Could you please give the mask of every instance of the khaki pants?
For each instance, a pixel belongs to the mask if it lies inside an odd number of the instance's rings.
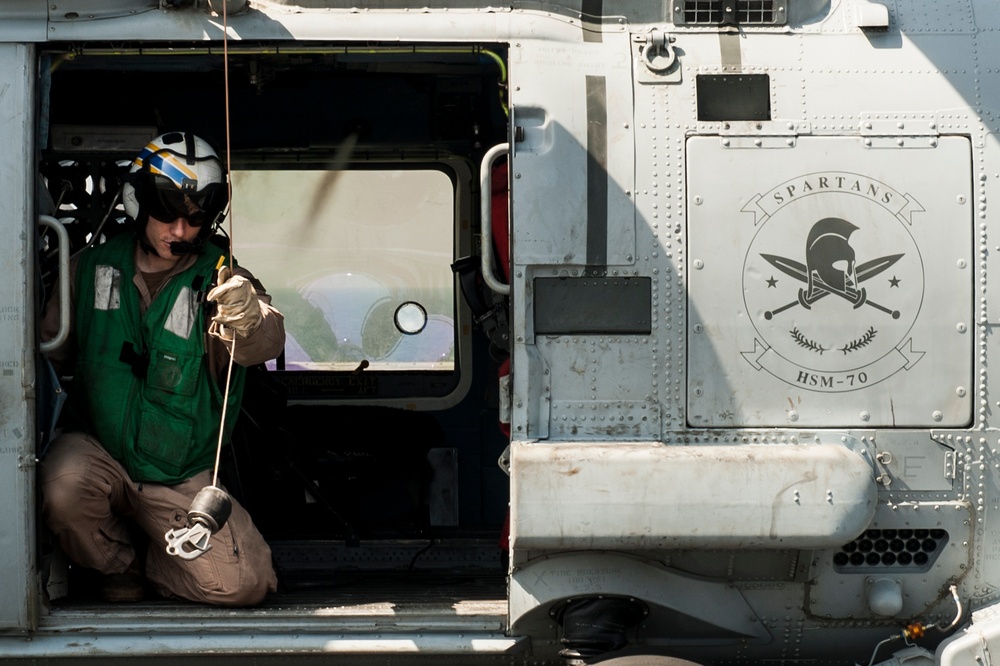
[[[186,560],[167,554],[164,535],[168,530],[186,526],[190,502],[202,488],[211,484],[212,471],[205,471],[179,484],[170,486],[132,481],[122,466],[112,458],[94,438],[83,433],[67,433],[55,439],[40,466],[43,515],[59,544],[74,562],[106,574],[123,573],[137,557],[125,518],[142,529],[150,538],[144,574],[161,594],[215,605],[246,606],[259,603],[267,593],[276,591],[276,577],[272,566],[270,549],[253,524],[247,511],[234,500],[232,514],[222,529],[211,537],[211,550],[196,559]]]

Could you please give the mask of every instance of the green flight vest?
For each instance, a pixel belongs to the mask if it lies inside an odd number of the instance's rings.
[[[209,373],[205,345],[207,330],[204,298],[222,251],[207,242],[193,265],[164,284],[146,312],[140,317],[140,295],[132,280],[136,270],[134,262],[135,241],[130,234],[122,234],[82,254],[76,272],[76,334],[78,354],[74,383],[91,431],[115,460],[121,463],[134,481],[175,484],[214,466],[223,397],[221,388]],[[246,370],[234,364],[223,441],[228,441],[239,412]]]

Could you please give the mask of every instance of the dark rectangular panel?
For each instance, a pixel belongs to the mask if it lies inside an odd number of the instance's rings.
[[[624,278],[590,278],[536,278],[533,283],[534,289],[534,322],[535,333],[540,335],[591,334],[651,334],[651,279],[646,277]]]
[[[603,4],[603,0],[582,0],[581,7],[581,25],[583,29],[583,41],[589,42],[599,43],[603,41],[603,19],[604,13]]]
[[[592,266],[604,266],[607,262],[608,217],[607,207],[608,203],[607,102],[606,77],[586,76],[588,136],[587,140],[587,265]]]
[[[696,75],[698,121],[708,121],[771,120],[770,104],[769,79],[768,74],[735,74],[731,75]]]

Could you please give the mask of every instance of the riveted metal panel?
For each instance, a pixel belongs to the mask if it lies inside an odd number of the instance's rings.
[[[515,144],[512,157],[513,251],[516,264],[531,263],[598,266],[633,263],[635,252],[634,204],[631,197],[634,179],[634,156],[632,131],[630,35],[623,29],[603,34],[602,41],[577,44],[524,40],[511,47],[512,119],[524,138]]]
[[[956,471],[956,454],[954,446],[950,446],[925,431],[898,431],[882,431],[872,440],[876,445],[876,463],[880,484],[890,491],[905,492],[951,491],[955,487]]]
[[[724,138],[702,137],[688,141],[690,253],[688,422],[701,426],[962,426],[972,420],[974,328],[972,292],[974,273],[970,141],[961,137],[913,140],[920,148],[875,149],[859,138],[803,137],[786,149],[733,149]]]
[[[977,22],[972,0],[951,0],[950,2],[920,3],[919,7],[911,10],[899,12],[899,26],[900,30],[909,34],[953,34],[957,33],[970,34],[975,32]]]
[[[871,528],[843,548],[825,551],[814,557],[808,594],[809,607],[817,616],[835,618],[857,617],[870,612],[869,583],[873,578],[891,578],[902,582],[903,605],[897,617],[906,618],[926,612],[927,599],[911,592],[918,588],[917,577],[905,575],[920,572],[920,579],[930,587],[945,589],[956,572],[969,565],[972,507],[967,501],[938,501],[881,502]],[[954,613],[954,606],[944,606],[949,612]]]
[[[551,400],[551,414],[550,438],[554,440],[597,440],[613,438],[636,441],[658,437],[660,433],[660,404],[647,400],[595,400],[582,399],[578,400]]]

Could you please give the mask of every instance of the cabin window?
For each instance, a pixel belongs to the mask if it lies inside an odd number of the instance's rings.
[[[232,171],[236,255],[261,279],[286,317],[286,344],[283,356],[269,364],[271,369],[289,372],[314,371],[392,371],[453,372],[456,368],[456,343],[454,278],[450,266],[454,260],[455,192],[451,176],[435,168],[351,170],[250,168]]]

